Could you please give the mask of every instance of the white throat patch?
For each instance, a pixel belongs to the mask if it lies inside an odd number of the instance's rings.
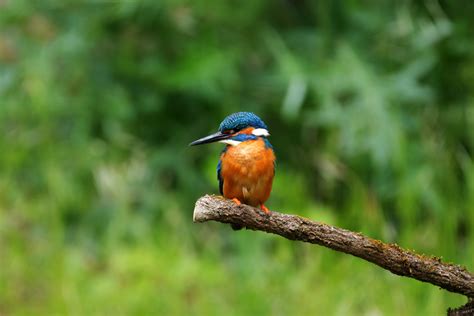
[[[224,139],[226,140],[221,140],[218,142],[226,144],[233,146],[236,146],[240,144],[242,142],[240,141],[229,139]]]
[[[256,136],[262,136],[266,137],[270,135],[268,131],[266,129],[262,128],[257,128],[252,131],[252,134]]]

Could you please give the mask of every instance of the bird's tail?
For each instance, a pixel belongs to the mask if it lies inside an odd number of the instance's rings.
[[[239,230],[240,230],[244,227],[243,226],[236,224],[231,224],[232,229],[236,231]]]

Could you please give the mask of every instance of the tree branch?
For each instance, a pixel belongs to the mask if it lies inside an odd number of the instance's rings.
[[[331,249],[353,255],[375,264],[398,275],[412,278],[438,286],[448,291],[464,295],[471,299],[474,298],[474,275],[459,265],[441,262],[440,258],[421,255],[401,248],[395,244],[388,244],[365,236],[361,234],[297,216],[278,213],[273,211],[268,215],[256,208],[245,205],[237,205],[231,201],[220,197],[206,195],[196,202],[193,218],[194,222],[216,221],[224,223],[235,224],[254,230],[259,230],[280,235],[288,239],[307,242],[324,246]]]

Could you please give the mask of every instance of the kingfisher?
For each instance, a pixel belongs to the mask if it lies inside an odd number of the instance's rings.
[[[217,132],[208,136],[199,139],[189,144],[192,146],[216,142],[224,143],[226,146],[221,153],[217,168],[217,178],[219,182],[219,189],[221,194],[226,198],[231,199],[238,205],[242,203],[261,208],[264,213],[269,214],[269,209],[263,204],[268,200],[272,188],[272,184],[275,172],[275,155],[272,146],[267,138],[270,134],[266,125],[258,116],[250,112],[239,112],[227,116],[221,123]]]

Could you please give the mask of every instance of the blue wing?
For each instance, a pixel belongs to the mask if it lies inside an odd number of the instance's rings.
[[[273,147],[267,138],[263,138],[265,143],[265,147],[268,149],[272,150],[273,152]],[[273,164],[273,174],[275,174],[276,160],[275,160]]]
[[[217,178],[219,182],[219,190],[221,195],[223,195],[223,190],[224,180],[221,174],[222,164],[222,158],[224,154],[225,154],[227,150],[227,146],[222,150],[221,154],[217,167]]]
[[[221,195],[223,195],[223,186],[224,182],[222,177],[221,175],[222,161],[220,158],[217,167],[217,178],[219,182],[219,190]]]

